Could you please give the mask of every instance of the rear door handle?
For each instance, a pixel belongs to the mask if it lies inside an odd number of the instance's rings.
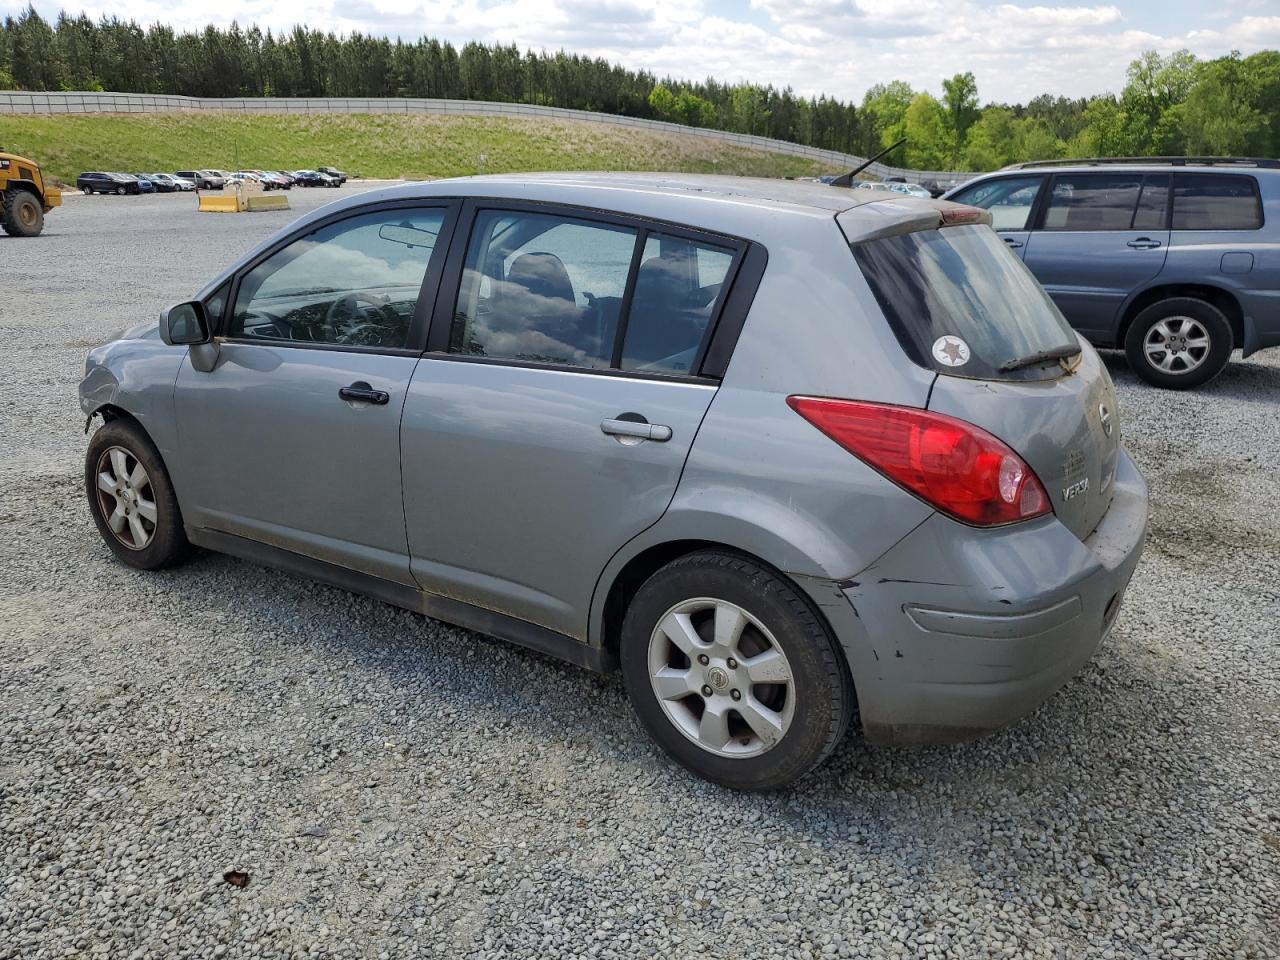
[[[384,405],[389,402],[390,396],[388,392],[371,388],[367,382],[358,381],[350,385],[339,389],[338,394],[340,398],[346,401],[364,402],[376,405]]]
[[[1023,242],[1012,238],[1004,238],[1004,243],[1011,248],[1020,248],[1025,245]]]
[[[1139,238],[1126,243],[1128,247],[1136,249],[1152,249],[1160,247],[1162,245],[1160,241],[1152,240],[1148,238]]]
[[[608,435],[619,437],[665,442],[671,439],[672,431],[669,426],[627,419],[606,419],[601,422],[601,431]]]

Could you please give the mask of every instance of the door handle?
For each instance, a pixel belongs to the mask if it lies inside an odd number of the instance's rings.
[[[673,430],[668,426],[627,419],[604,419],[600,426],[603,433],[616,437],[665,442],[671,439]]]
[[[388,392],[371,388],[367,382],[358,381],[350,385],[339,389],[338,394],[340,398],[346,401],[363,402],[378,405],[384,405],[389,402],[390,396]]]
[[[1144,237],[1129,241],[1126,245],[1131,248],[1138,249],[1153,249],[1162,246],[1161,242],[1149,239]]]
[[[1022,241],[1011,238],[1004,238],[1004,243],[1011,248],[1020,248],[1025,245]]]

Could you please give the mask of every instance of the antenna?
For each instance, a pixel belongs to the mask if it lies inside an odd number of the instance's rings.
[[[864,162],[853,170],[830,181],[830,185],[841,187],[851,187],[856,176],[869,166],[895,149],[905,143],[907,138],[903,137]]]

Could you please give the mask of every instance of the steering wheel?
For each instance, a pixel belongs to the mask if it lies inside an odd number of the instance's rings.
[[[389,305],[389,300],[387,296],[367,291],[353,291],[333,301],[327,309],[324,320],[326,326],[334,327],[345,324],[356,324],[360,322],[395,321],[398,317]],[[360,307],[361,301],[368,306]]]

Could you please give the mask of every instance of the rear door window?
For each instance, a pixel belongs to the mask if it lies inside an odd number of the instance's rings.
[[[688,375],[708,329],[709,321],[719,301],[734,258],[734,251],[711,246],[678,237],[654,233],[647,236],[638,270],[620,362],[622,370]]]
[[[721,308],[738,250],[670,232],[548,213],[483,210],[477,214],[466,257],[447,350],[455,354],[511,361],[672,376],[694,376],[714,318]]]
[[[951,375],[983,379],[1044,379],[1063,373],[1055,358],[1079,352],[1078,340],[1060,312],[1019,258],[986,225],[962,225],[920,231],[853,244],[853,254],[879,305],[907,354],[920,365]],[[1033,362],[1036,356],[1046,356],[1044,362]]]
[[[1036,199],[1044,180],[1043,176],[1020,176],[989,180],[975,185],[951,197],[953,201],[987,209],[992,214],[992,227],[999,231],[1016,231],[1026,229]]]
[[[1142,173],[1105,173],[1101,174],[1060,174],[1054,178],[1046,207],[1042,229],[1058,231],[1091,231],[1130,230],[1143,182]]]
[[[1243,175],[1211,174],[1179,174],[1174,177],[1174,190],[1172,224],[1173,230],[1255,230],[1263,225],[1262,209],[1255,178]]]

